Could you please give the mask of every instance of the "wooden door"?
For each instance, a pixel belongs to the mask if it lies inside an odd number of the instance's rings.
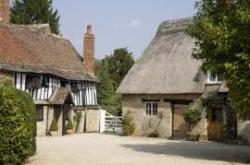
[[[188,105],[184,104],[174,104],[173,107],[173,137],[176,138],[185,138],[187,133],[190,129],[189,125],[185,120],[183,116],[183,113],[188,109]]]
[[[223,109],[221,108],[216,107],[218,108],[216,108],[214,107],[209,109],[208,118],[208,139],[211,140],[222,140],[223,136]]]

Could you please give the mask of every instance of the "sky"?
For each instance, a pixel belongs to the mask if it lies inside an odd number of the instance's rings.
[[[97,59],[102,59],[105,55],[109,55],[117,48],[128,48],[129,51],[133,53],[135,59],[137,59],[142,53],[154,36],[160,23],[166,20],[193,16],[195,12],[194,5],[196,0],[53,0],[53,8],[58,9],[60,16],[60,29],[63,36],[71,41],[80,54],[82,54],[83,40],[83,36],[86,31],[86,26],[91,23],[96,39],[96,50],[95,55]]]

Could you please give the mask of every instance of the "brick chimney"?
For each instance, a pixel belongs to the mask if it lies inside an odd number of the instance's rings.
[[[9,0],[0,0],[0,21],[4,22],[9,23],[10,18],[9,9]]]
[[[87,31],[84,36],[84,46],[83,50],[84,60],[84,65],[87,71],[88,72],[94,74],[95,74],[95,67],[96,69],[95,62],[95,37],[93,33],[92,32],[92,26],[90,25],[87,26]]]

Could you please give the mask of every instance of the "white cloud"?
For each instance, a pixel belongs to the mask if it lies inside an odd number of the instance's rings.
[[[138,28],[142,27],[142,22],[138,20],[131,20],[123,24],[124,27],[129,28]]]

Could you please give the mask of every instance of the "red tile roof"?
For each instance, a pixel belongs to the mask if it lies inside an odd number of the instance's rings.
[[[54,35],[49,33],[49,29],[48,25],[36,25],[30,26],[16,25],[0,22],[0,70],[7,70],[23,72],[27,72],[42,73],[51,74],[62,77],[67,79],[78,80],[96,81],[95,76],[86,72],[83,65],[82,59],[75,49],[69,41],[59,36]]]

